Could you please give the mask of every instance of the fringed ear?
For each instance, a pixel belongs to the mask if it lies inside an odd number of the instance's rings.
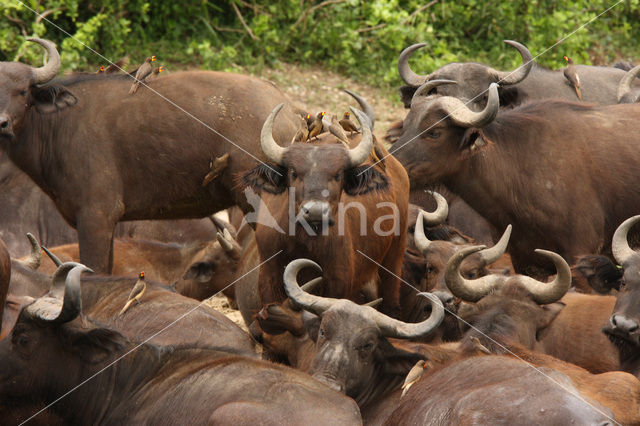
[[[45,114],[56,112],[65,108],[73,106],[77,103],[77,98],[68,90],[65,87],[57,85],[47,85],[49,86],[37,87],[32,87],[31,91],[35,106],[38,112]]]
[[[393,346],[387,339],[381,338],[379,340],[378,347],[376,351],[376,357],[382,362],[384,366],[383,370],[385,374],[406,376],[413,366],[420,360],[425,359],[424,355],[418,353],[412,352]]]
[[[511,86],[499,86],[498,91],[499,95],[500,107],[503,108],[512,108],[520,104],[524,96],[517,87]]]
[[[349,195],[353,196],[365,194],[373,191],[386,189],[389,184],[388,178],[370,165],[363,165],[350,169],[345,172],[345,176],[344,191]]]
[[[251,187],[257,192],[263,191],[274,194],[279,194],[285,191],[287,187],[287,170],[281,166],[268,166],[261,164],[256,167],[246,172],[240,176],[240,180],[243,185]]]
[[[459,147],[460,151],[468,150],[472,155],[476,152],[487,145],[482,129],[472,127],[466,130],[460,142]]]
[[[409,109],[411,106],[411,101],[413,98],[413,96],[418,88],[413,86],[403,86],[399,88],[401,99],[405,108]]]
[[[123,335],[116,331],[105,328],[93,328],[89,330],[68,325],[59,328],[64,335],[72,350],[86,362],[90,364],[98,363],[117,356],[128,340]]]

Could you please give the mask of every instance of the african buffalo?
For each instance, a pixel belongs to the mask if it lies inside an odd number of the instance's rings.
[[[460,265],[463,260],[479,250],[480,246],[465,248],[453,255],[447,264],[445,275],[447,285],[453,294],[466,302],[478,302],[474,304],[463,303],[458,311],[460,317],[473,327],[491,324],[501,331],[502,337],[523,345],[527,348],[542,352],[584,368],[595,374],[619,369],[615,348],[600,331],[606,322],[614,302],[614,297],[566,293],[571,283],[571,270],[561,257],[552,252],[538,251],[555,262],[558,274],[552,283],[542,283],[523,275],[507,276],[492,274],[472,280],[461,277]],[[511,318],[508,326],[496,325],[506,317]]]
[[[262,305],[286,299],[282,283],[282,272],[288,263],[299,256],[311,258],[323,266],[325,281],[319,290],[322,295],[353,300],[374,300],[380,293],[385,313],[397,311],[401,268],[405,245],[409,182],[405,171],[395,159],[389,158],[374,165],[373,150],[380,159],[388,154],[374,139],[371,130],[373,123],[372,109],[361,98],[356,97],[364,110],[370,112],[366,117],[360,110],[352,109],[362,126],[361,141],[358,134],[342,143],[329,134],[320,135],[314,143],[294,143],[286,149],[278,145],[272,135],[273,122],[283,106],[278,106],[264,123],[261,140],[262,148],[272,166],[268,168],[262,165],[244,174],[243,183],[261,192],[264,205],[259,209],[255,235],[261,258],[265,263],[260,267],[259,282]],[[354,148],[346,147],[346,143],[358,143]]]
[[[67,423],[80,424],[128,424],[151,423],[230,424],[238,421],[254,424],[298,424],[313,423],[354,425],[361,423],[359,411],[355,403],[301,372],[255,359],[230,354],[219,349],[176,345],[134,344],[115,328],[95,325],[100,320],[85,312],[85,322],[78,318],[84,312],[81,307],[80,274],[88,268],[77,264],[64,264],[55,274],[49,293],[23,308],[10,338],[0,342],[0,400],[11,401],[14,409],[21,410],[25,404],[31,408],[35,402],[56,400],[48,409]],[[82,385],[81,391],[73,391],[77,385]]]
[[[305,267],[311,267],[321,272],[319,265],[308,259],[298,259],[293,261],[286,267],[283,278],[286,291],[292,302],[320,317],[313,356],[309,371],[315,378],[355,399],[361,407],[399,386],[409,370],[423,356],[395,348],[387,339],[391,337],[406,339],[416,338],[426,335],[435,329],[444,318],[444,309],[438,298],[428,293],[421,293],[431,304],[431,316],[419,323],[407,323],[393,319],[377,311],[372,306],[360,306],[348,300],[322,297],[313,295],[300,288],[297,282],[298,273]]]
[[[619,283],[617,298],[608,323],[603,327],[603,331],[617,347],[621,369],[631,373],[640,379],[640,311],[639,307],[640,293],[640,253],[632,248],[627,240],[628,234],[632,227],[640,221],[640,215],[636,215],[624,221],[617,229],[613,236],[612,249],[615,260],[623,269],[623,276]]]
[[[392,148],[392,153],[407,169],[413,185],[443,185],[458,195],[499,230],[513,223],[513,239],[517,243],[510,246],[509,251],[516,272],[543,275],[553,273],[548,263],[542,263],[529,255],[534,249],[540,247],[557,252],[572,263],[579,254],[608,252],[610,238],[618,223],[633,212],[640,211],[640,187],[635,184],[640,178],[637,166],[640,160],[640,123],[637,119],[640,105],[595,106],[556,100],[535,101],[509,110],[499,110],[497,85],[491,84],[487,106],[482,112],[472,112],[455,97],[416,95],[412,108],[404,122],[404,133]]]
[[[426,44],[416,44],[404,49],[398,60],[398,69],[401,77],[411,88],[417,88],[428,82],[438,80],[446,80],[457,83],[430,88],[430,93],[454,97],[466,103],[474,110],[480,110],[486,99],[486,88],[493,83],[499,84],[500,105],[509,107],[518,105],[532,100],[550,98],[560,98],[572,101],[578,101],[575,91],[563,74],[564,69],[550,70],[536,64],[531,54],[524,45],[507,39],[506,43],[516,48],[522,56],[523,65],[513,72],[496,70],[486,65],[475,63],[454,63],[448,64],[427,75],[418,75],[411,70],[407,62],[412,53]],[[617,90],[620,81],[627,72],[617,68],[596,66],[574,65],[580,80],[583,101],[604,105],[618,104]],[[405,106],[409,107],[414,91],[405,89],[402,94]],[[640,87],[640,83],[634,82],[635,87]]]
[[[177,72],[152,82],[133,96],[126,95],[133,79],[130,75],[107,74],[78,74],[53,81],[60,67],[60,57],[53,43],[39,39],[31,39],[46,49],[50,60],[43,67],[35,68],[16,62],[0,62],[0,146],[17,166],[29,175],[53,200],[67,222],[77,229],[81,260],[96,271],[109,272],[112,266],[112,237],[115,224],[123,220],[191,218],[203,217],[236,204],[249,208],[234,179],[237,174],[253,167],[261,155],[259,148],[259,126],[276,104],[287,101],[281,91],[265,81],[241,75],[206,71]],[[276,139],[289,141],[295,134],[298,124],[297,116],[287,107],[276,126]],[[202,183],[214,160],[229,153],[228,168],[216,179],[203,188]]]

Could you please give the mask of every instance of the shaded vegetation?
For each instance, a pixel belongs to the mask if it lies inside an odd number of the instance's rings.
[[[635,44],[640,38],[640,0],[565,0],[520,0],[497,2],[478,0],[437,0],[429,1],[405,0],[222,0],[218,1],[198,0],[171,1],[117,0],[87,1],[71,0],[0,0],[0,60],[23,60],[38,64],[43,53],[40,49],[24,42],[25,36],[38,36],[54,40],[59,45],[65,69],[92,70],[129,52],[135,64],[150,54],[156,54],[162,61],[212,69],[235,70],[246,68],[256,71],[265,66],[273,66],[281,61],[323,66],[378,86],[399,85],[396,62],[399,51],[411,44],[424,41],[428,46],[416,53],[411,67],[425,73],[452,61],[480,61],[505,69],[518,65],[520,58],[515,51],[502,43],[502,39],[513,39],[526,44],[534,55],[540,54],[590,20],[594,21],[539,57],[537,62],[552,68],[564,66],[563,55],[571,56],[577,64],[611,64],[619,59],[636,60]],[[103,54],[102,58],[73,39],[74,38]],[[30,8],[47,16],[41,20]],[[614,5],[610,11],[595,19],[601,13]]]

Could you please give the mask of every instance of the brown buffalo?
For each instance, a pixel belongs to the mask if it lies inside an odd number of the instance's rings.
[[[640,133],[640,123],[636,118],[640,110],[640,105],[595,106],[555,100],[537,101],[509,110],[499,110],[497,86],[491,85],[487,107],[481,112],[471,112],[458,99],[444,96],[424,96],[417,92],[412,108],[404,122],[404,134],[393,146],[393,154],[407,169],[413,185],[434,185],[440,183],[459,195],[498,229],[503,229],[510,223],[514,225],[513,240],[518,242],[508,249],[517,273],[552,274],[548,261],[544,263],[529,256],[534,248],[540,247],[558,252],[572,263],[579,254],[607,252],[610,239],[618,223],[631,213],[640,210],[640,187],[634,184],[639,178],[636,165],[640,160],[640,140],[634,136]],[[605,170],[617,170],[607,174]]]
[[[639,307],[640,293],[640,253],[632,248],[627,239],[628,234],[632,227],[640,221],[640,214],[625,220],[617,229],[613,236],[612,249],[615,260],[623,269],[622,279],[618,282],[619,288],[615,304],[611,310],[611,314],[608,322],[602,330],[617,347],[621,369],[631,373],[640,379],[640,311]]]
[[[23,413],[25,406],[32,408],[35,402],[46,401],[63,396],[48,409],[69,424],[125,424],[152,423],[231,424],[239,419],[252,424],[303,424],[311,422],[352,425],[361,423],[359,411],[354,402],[304,374],[286,367],[228,353],[218,347],[206,348],[187,345],[141,343],[137,345],[119,332],[117,324],[112,327],[96,326],[103,320],[81,310],[80,274],[87,268],[82,265],[66,263],[56,272],[48,295],[37,299],[23,309],[9,339],[0,342],[0,400],[11,400],[13,409]],[[79,392],[68,391],[81,383],[83,387]],[[85,322],[77,317],[85,314]]]
[[[479,328],[493,324],[503,337],[527,347],[575,364],[594,373],[600,373],[619,369],[615,348],[599,331],[606,322],[615,299],[610,296],[600,296],[571,293],[565,295],[571,283],[571,271],[565,261],[555,253],[539,251],[553,260],[559,273],[552,283],[541,283],[529,277],[519,275],[508,277],[493,274],[472,280],[460,276],[460,263],[469,255],[478,251],[481,247],[468,247],[453,255],[446,266],[446,284],[454,295],[474,304],[463,304],[458,313],[467,323]],[[509,326],[497,325],[503,318],[509,318]]]
[[[74,75],[54,81],[60,66],[60,57],[53,43],[45,40],[32,39],[48,51],[49,62],[39,69],[15,62],[0,62],[0,146],[17,166],[29,175],[53,200],[67,222],[77,229],[81,260],[97,271],[110,272],[112,265],[112,237],[115,223],[124,220],[194,218],[206,216],[235,204],[249,208],[244,195],[236,186],[235,175],[253,167],[262,155],[258,146],[260,128],[254,124],[263,121],[276,104],[287,101],[281,91],[263,80],[235,74],[204,71],[177,72],[152,82],[133,96],[126,96],[133,77],[114,74]],[[291,140],[299,126],[296,115],[288,108],[280,116],[275,131],[277,140]],[[209,171],[211,161],[229,153],[228,167],[219,177],[205,187],[201,183]]]
[[[358,143],[350,149],[328,134],[321,135],[316,143],[295,143],[286,149],[278,145],[272,137],[273,122],[281,109],[279,105],[264,124],[262,134],[262,148],[272,165],[271,169],[261,166],[243,175],[243,182],[261,192],[264,205],[260,208],[256,230],[256,240],[262,261],[272,259],[261,266],[259,281],[262,304],[283,301],[286,297],[282,283],[282,270],[294,258],[307,257],[323,265],[325,281],[319,290],[323,295],[354,300],[375,298],[376,291],[382,296],[385,313],[397,310],[401,268],[405,246],[408,197],[408,179],[402,166],[390,157],[374,166],[371,153],[374,149],[380,159],[387,152],[375,142],[371,129],[373,118],[353,109],[362,126],[362,136],[356,134],[350,143]],[[364,293],[366,288],[374,288],[373,295]],[[360,98],[365,110],[372,109]]]

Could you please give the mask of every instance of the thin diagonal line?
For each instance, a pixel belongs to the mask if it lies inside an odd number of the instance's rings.
[[[521,68],[526,66],[576,33],[576,32],[590,24],[624,1],[625,0],[618,0],[615,4],[611,6],[567,35],[562,38],[551,46],[535,56],[530,60],[503,77],[497,82],[499,83],[510,76],[515,73]],[[472,103],[478,98],[485,94],[490,90],[487,88],[470,100],[464,103],[430,126],[403,144],[396,148],[392,147],[394,153],[401,149],[449,117],[454,113]],[[360,172],[358,175],[361,175],[374,166],[393,154],[389,153]]]
[[[202,301],[192,309],[181,315],[169,324],[153,334],[149,337],[119,357],[97,372],[92,375],[40,410],[27,419],[20,423],[20,426],[26,423],[70,394],[103,372],[111,367],[130,354],[138,349],[142,346],[186,317],[202,306],[205,302],[219,294],[226,289],[233,285],[246,276],[281,253],[284,250],[280,250],[270,257],[238,278],[209,298]]]
[[[514,357],[523,362],[551,381],[559,386],[564,390],[577,397],[613,422],[619,425],[620,424],[584,398],[578,393],[571,392],[573,391],[567,388],[562,384],[542,371],[536,366],[520,357],[503,345],[484,333],[476,327],[449,310],[443,305],[444,310],[476,331],[503,349]],[[404,280],[388,269],[358,249],[357,252],[388,273],[397,278],[404,284],[415,290],[416,292],[420,293],[420,290]]]
[[[130,77],[141,84],[153,93],[161,98],[179,110],[192,119],[196,121],[228,142],[254,159],[282,177],[281,173],[262,161],[257,157],[234,142],[201,120],[197,117],[149,86],[143,80],[139,80],[134,76]],[[54,27],[64,34],[92,52],[111,65],[128,75],[129,75],[126,71],[110,60],[95,50],[79,40],[57,25],[30,7],[20,0],[14,0],[16,1]]]

